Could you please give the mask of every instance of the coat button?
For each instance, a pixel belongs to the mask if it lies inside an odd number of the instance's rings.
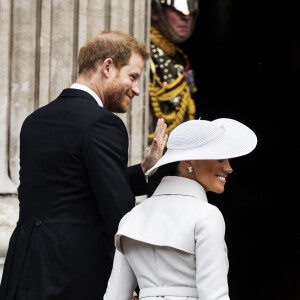
[[[42,223],[43,222],[39,219],[36,219],[36,223],[35,224],[36,226],[40,226]]]

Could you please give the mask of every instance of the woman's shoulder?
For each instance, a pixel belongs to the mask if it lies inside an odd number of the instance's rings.
[[[117,249],[122,252],[121,237],[125,236],[135,240],[159,246],[167,246],[179,249],[188,253],[194,254],[194,234],[199,222],[205,223],[204,219],[211,219],[218,214],[218,209],[212,205],[198,198],[185,195],[161,195],[148,198],[139,204],[123,217],[119,225],[115,240]]]

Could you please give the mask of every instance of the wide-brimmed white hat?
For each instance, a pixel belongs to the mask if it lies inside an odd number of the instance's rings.
[[[257,138],[254,132],[249,128],[243,124],[235,120],[227,118],[221,118],[212,121],[202,120],[193,120],[187,121],[179,125],[170,133],[167,145],[167,151],[162,157],[152,168],[147,171],[145,175],[148,176],[157,168],[163,165],[173,162],[187,160],[209,160],[228,159],[245,155],[251,152],[256,146],[257,142]]]

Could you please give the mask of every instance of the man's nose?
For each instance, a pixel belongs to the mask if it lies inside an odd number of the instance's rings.
[[[139,82],[137,81],[133,83],[132,90],[137,97],[140,93],[139,86]]]

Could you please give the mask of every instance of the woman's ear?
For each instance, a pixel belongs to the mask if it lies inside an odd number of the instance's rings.
[[[183,166],[186,168],[191,167],[192,166],[191,161],[192,160],[185,160],[187,161],[182,161]]]
[[[186,160],[188,161],[180,161],[178,168],[179,173],[179,177],[180,176],[191,179],[195,180],[194,179],[194,177],[191,171],[189,170],[192,170],[192,165],[191,160]]]

